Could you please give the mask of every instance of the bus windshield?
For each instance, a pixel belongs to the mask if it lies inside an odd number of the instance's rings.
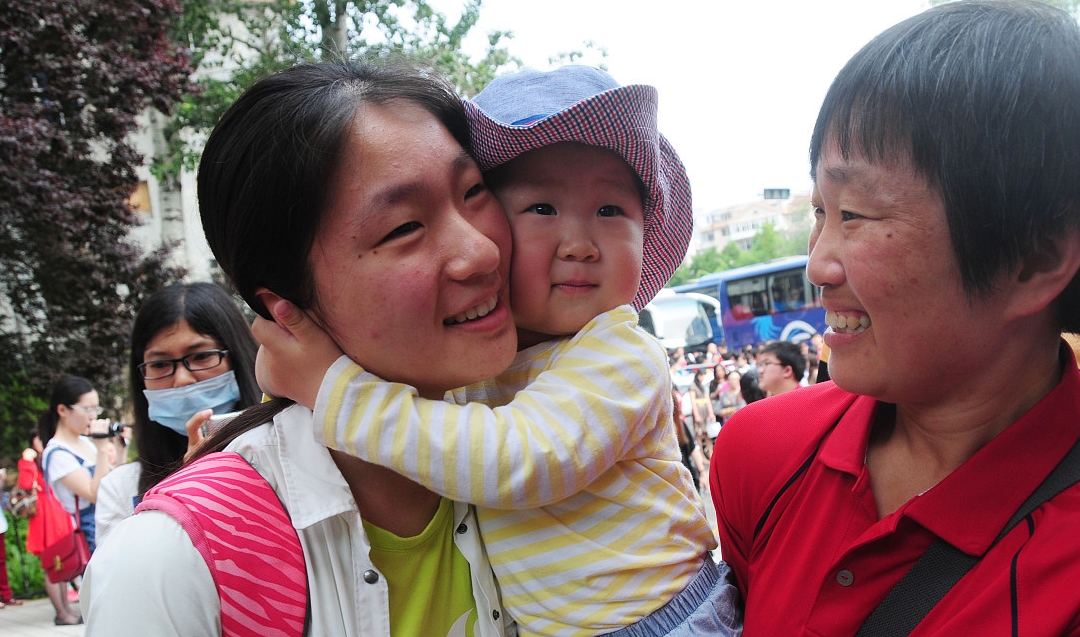
[[[666,348],[686,347],[691,348],[715,340],[712,325],[717,310],[714,305],[720,305],[712,299],[712,304],[698,295],[669,295],[661,294],[645,307],[639,315],[639,326],[657,337]]]

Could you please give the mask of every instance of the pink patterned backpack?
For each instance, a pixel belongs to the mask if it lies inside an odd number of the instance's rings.
[[[296,531],[276,494],[263,477],[240,455],[232,452],[219,452],[208,455],[174,473],[146,493],[135,512],[158,509],[180,522],[209,568],[220,596],[222,637],[299,637],[303,635],[307,610],[307,583],[303,552]]]

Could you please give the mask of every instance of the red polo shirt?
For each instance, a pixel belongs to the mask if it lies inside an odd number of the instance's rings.
[[[864,458],[877,401],[845,392],[827,382],[750,404],[725,425],[718,437],[711,463],[711,488],[718,519],[722,557],[731,565],[746,600],[745,637],[807,636],[852,637],[869,614],[928,547],[939,537],[981,560],[926,617],[910,636],[1080,636],[1080,486],[1073,486],[1036,510],[991,549],[991,544],[1012,515],[1080,437],[1080,375],[1072,351],[1063,346],[1064,374],[1061,383],[1034,407],[934,487],[879,521]],[[801,465],[809,461],[804,471],[792,479]]]

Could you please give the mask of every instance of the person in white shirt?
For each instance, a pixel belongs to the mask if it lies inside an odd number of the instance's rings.
[[[152,487],[181,466],[191,444],[189,438],[199,439],[198,429],[212,416],[246,408],[260,402],[262,394],[255,380],[254,366],[257,346],[241,310],[225,290],[211,282],[169,285],[148,297],[139,310],[133,326],[129,370],[137,459],[117,467],[100,484],[95,515],[98,545],[102,544],[115,526],[132,515],[141,497]]]

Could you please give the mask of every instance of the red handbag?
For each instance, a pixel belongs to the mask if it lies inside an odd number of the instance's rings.
[[[40,556],[42,566],[49,580],[54,583],[71,581],[83,573],[90,558],[89,546],[76,517],[73,523],[71,515],[64,510],[47,485],[43,493],[45,504],[38,510],[45,526],[46,545]],[[76,496],[75,505],[78,512],[78,500]]]

